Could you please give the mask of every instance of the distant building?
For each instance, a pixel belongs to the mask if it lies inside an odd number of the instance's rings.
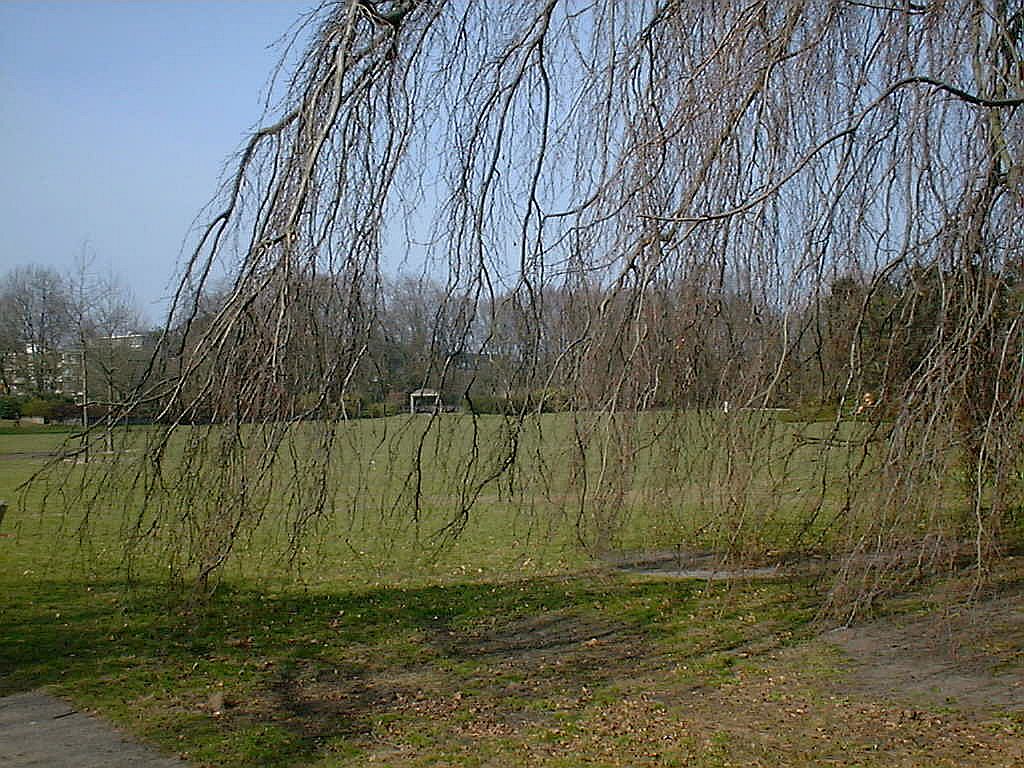
[[[17,352],[0,353],[0,394],[24,395],[29,394],[55,394],[78,398],[83,395],[83,353],[81,347],[67,347],[52,351],[41,350],[34,345],[27,345],[23,353]],[[88,341],[86,349],[89,366],[89,377],[96,383],[102,382],[122,388],[131,384],[137,376],[145,355],[153,349],[155,338],[153,334],[131,333],[94,338]]]
[[[40,391],[47,392],[58,391],[60,353],[47,351],[33,344],[27,344],[23,351],[11,351],[0,354],[0,379],[3,383],[4,394],[22,395]]]

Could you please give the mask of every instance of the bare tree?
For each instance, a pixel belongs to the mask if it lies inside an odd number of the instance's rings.
[[[0,332],[7,347],[5,351],[10,359],[9,369],[15,371],[22,388],[39,393],[51,393],[59,388],[60,367],[59,348],[68,339],[71,328],[69,300],[65,281],[55,270],[38,266],[25,266],[13,269],[5,274],[0,289]],[[13,387],[14,381],[7,383]]]
[[[139,382],[145,350],[144,323],[131,291],[113,274],[101,275],[94,269],[95,260],[84,248],[68,281],[68,309],[73,321],[74,348],[66,353],[77,355],[76,384],[82,415],[82,444],[87,459],[90,422],[90,411],[101,409],[104,413],[106,451],[113,452],[115,415]]]
[[[1024,146],[1021,120],[1023,11],[1005,0],[961,0],[946,3],[760,2],[522,0],[514,4],[400,0],[341,0],[320,5],[299,29],[308,36],[277,114],[247,140],[187,263],[165,336],[165,353],[181,363],[170,378],[154,377],[134,400],[159,400],[164,428],[151,443],[134,543],[156,531],[176,543],[175,566],[205,582],[228,560],[239,537],[261,523],[273,498],[290,499],[285,521],[293,544],[334,509],[331,466],[353,459],[333,426],[380,330],[383,255],[398,231],[444,285],[437,307],[455,307],[457,347],[499,362],[507,392],[564,387],[572,404],[573,480],[561,502],[578,517],[582,540],[610,546],[627,515],[640,461],[663,465],[657,488],[674,499],[680,541],[701,541],[736,555],[758,556],[765,530],[780,530],[775,545],[796,550],[827,546],[843,553],[831,599],[853,609],[882,591],[957,558],[969,541],[980,573],[1006,528],[1020,455],[1022,390],[1020,276]],[[512,477],[523,500],[544,492],[544,481],[517,473],[532,411],[523,407],[486,451],[477,440],[452,470],[451,530],[458,530],[486,484]],[[766,409],[809,396],[816,371],[837,411],[827,434],[786,432]],[[317,402],[317,450],[289,468],[279,448],[295,438],[298,393]],[[232,279],[217,312],[200,323],[202,298],[219,263],[227,262]],[[345,339],[325,337],[320,299],[305,288],[321,278],[336,287],[327,310],[344,321]],[[172,437],[194,421],[201,401],[213,425],[189,429],[185,463],[164,460]],[[883,404],[855,435],[842,418],[868,394]],[[841,329],[830,319],[841,275],[856,276]],[[414,516],[422,503],[419,463],[401,490]],[[433,376],[449,382],[453,359],[431,343]],[[653,406],[669,409],[648,444]],[[933,275],[926,313],[919,275]],[[900,353],[913,334],[915,358]]]

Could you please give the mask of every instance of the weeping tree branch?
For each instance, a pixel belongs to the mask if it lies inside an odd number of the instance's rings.
[[[487,498],[550,521],[568,515],[588,548],[613,548],[633,516],[654,508],[674,544],[718,549],[730,557],[764,558],[766,551],[826,547],[842,559],[829,598],[847,607],[952,559],[965,537],[1002,528],[1014,487],[1004,478],[1019,456],[1021,310],[1015,292],[1020,270],[1021,25],[998,4],[969,0],[932,6],[826,3],[597,2],[581,8],[559,0],[524,0],[513,4],[348,0],[320,5],[276,118],[248,138],[185,263],[164,336],[147,379],[124,411],[157,402],[157,422],[136,460],[95,468],[130,519],[129,548],[158,548],[180,575],[208,585],[238,553],[238,545],[283,525],[291,564],[316,532],[377,522],[382,530],[458,534]],[[358,398],[377,401],[421,387],[438,389],[467,411],[458,418],[389,419],[363,431],[349,425]],[[829,421],[792,426],[776,417],[779,408],[829,411]]]

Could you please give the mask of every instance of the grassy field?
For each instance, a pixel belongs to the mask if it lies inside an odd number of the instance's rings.
[[[221,493],[233,480],[217,472],[232,461],[245,462],[247,501],[261,512],[259,525],[242,526],[231,564],[233,578],[270,580],[298,575],[312,585],[412,585],[473,577],[510,578],[578,571],[606,552],[688,547],[770,560],[783,550],[826,550],[847,523],[851,494],[848,474],[876,459],[855,445],[866,425],[788,424],[764,414],[723,420],[718,414],[646,415],[612,421],[553,414],[516,426],[499,417],[403,417],[357,421],[327,432],[319,425],[300,426],[281,439],[251,430],[240,456],[219,454],[221,435],[200,428],[178,432],[167,448],[166,492],[154,494],[158,505],[136,520],[114,508],[120,499],[102,500],[88,520],[90,545],[104,553],[95,566],[114,560],[125,521],[153,532],[147,543],[168,561],[167,548],[200,548],[202,535],[212,539],[233,498]],[[39,484],[25,508],[31,513],[44,507],[51,520],[38,527],[26,520],[22,530],[26,568],[53,551],[54,525],[64,523],[59,538],[74,538],[84,519],[73,495],[81,467],[69,464],[50,479],[68,479],[67,486]],[[29,474],[18,461],[40,462],[40,453],[57,446],[61,435],[0,435],[0,450],[8,450],[0,492],[14,498],[13,483]],[[136,465],[129,459],[121,471],[95,485],[106,489],[124,487]],[[148,434],[143,428],[129,432],[121,454],[133,459]],[[279,556],[299,525],[309,532],[285,560]],[[163,576],[145,556],[135,563],[144,575]],[[188,444],[205,466],[188,465],[180,459]],[[98,440],[93,461],[107,461]],[[328,494],[317,502],[321,477]],[[514,449],[514,471],[503,469]],[[454,524],[459,536],[447,536]]]
[[[997,581],[1000,591],[977,618],[939,616],[924,594],[897,601],[866,635],[836,635],[814,621],[821,593],[809,578],[712,582],[641,577],[618,572],[577,546],[599,504],[579,510],[576,484],[585,470],[596,500],[626,498],[611,545],[620,548],[671,546],[696,527],[709,485],[693,482],[692,493],[670,497],[680,478],[711,472],[736,473],[735,511],[784,530],[784,517],[757,517],[756,502],[777,495],[791,498],[791,516],[816,503],[829,511],[839,500],[795,492],[844,467],[849,451],[822,468],[814,439],[826,438],[828,426],[753,425],[740,448],[768,439],[781,448],[757,469],[729,468],[717,456],[686,450],[686,436],[715,427],[713,421],[645,425],[636,434],[662,432],[671,442],[633,441],[628,485],[602,474],[599,452],[572,468],[573,424],[555,415],[519,437],[525,463],[510,487],[487,483],[462,535],[444,549],[432,550],[430,534],[445,522],[468,468],[483,477],[507,436],[499,419],[478,423],[479,466],[472,467],[473,426],[454,418],[423,431],[424,421],[393,419],[347,425],[339,450],[352,458],[332,466],[336,511],[307,554],[299,582],[285,577],[268,547],[281,532],[273,525],[253,531],[237,563],[207,602],[197,603],[158,580],[159,563],[146,563],[131,586],[122,581],[117,517],[94,520],[86,550],[73,547],[77,522],[34,488],[0,528],[0,694],[47,686],[197,765],[434,766],[1018,765],[1024,760],[1021,602],[1024,568],[1009,560]],[[0,499],[16,499],[16,486],[44,463],[62,435],[0,434]],[[423,480],[424,505],[415,525],[395,503],[408,476],[410,451],[423,437],[441,447]],[[956,689],[910,683],[928,676],[968,681]],[[969,665],[933,670],[952,648]],[[883,664],[887,648],[920,646]],[[297,444],[287,450],[301,462],[313,448]],[[955,639],[949,646],[927,642],[931,636]],[[369,514],[352,512],[360,498]],[[960,588],[956,580],[931,590]]]

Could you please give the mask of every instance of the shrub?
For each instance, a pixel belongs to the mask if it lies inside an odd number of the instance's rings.
[[[382,418],[388,415],[388,408],[386,403],[382,402],[372,402],[367,405],[365,413],[368,418]]]
[[[64,420],[70,420],[80,417],[81,413],[81,406],[72,400],[66,398],[58,400],[49,400],[52,406],[52,412],[50,418]]]
[[[346,418],[351,419],[363,418],[366,414],[365,404],[363,398],[357,394],[347,394],[342,397],[342,404]]]
[[[53,419],[55,412],[55,405],[54,401],[36,397],[28,400],[21,406],[21,415],[30,418],[36,418]]]
[[[18,419],[22,414],[22,398],[13,396],[0,397],[0,419]]]

